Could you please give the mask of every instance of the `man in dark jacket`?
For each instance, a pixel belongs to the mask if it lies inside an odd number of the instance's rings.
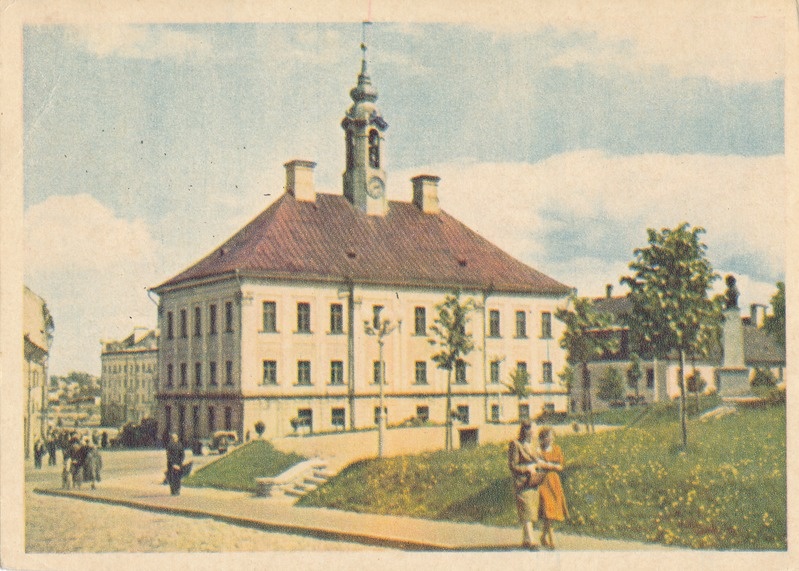
[[[171,434],[171,440],[167,445],[166,449],[167,459],[167,479],[170,485],[171,495],[179,495],[180,493],[182,470],[182,466],[185,454],[183,444],[180,442],[177,433]]]

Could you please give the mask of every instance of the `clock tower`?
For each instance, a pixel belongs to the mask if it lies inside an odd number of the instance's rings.
[[[382,216],[386,214],[388,209],[388,201],[386,195],[386,181],[384,149],[384,133],[388,126],[379,113],[375,104],[377,93],[367,72],[366,55],[366,45],[362,43],[361,48],[363,53],[360,73],[357,84],[350,92],[353,102],[341,124],[345,132],[346,160],[346,168],[343,177],[344,196],[354,205],[368,214]]]

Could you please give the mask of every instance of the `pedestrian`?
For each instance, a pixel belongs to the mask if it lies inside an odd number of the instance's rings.
[[[77,437],[71,439],[72,442],[69,454],[72,480],[72,484],[74,488],[80,489],[83,476],[83,467],[86,460],[87,448],[85,448]]]
[[[57,452],[57,444],[56,435],[52,434],[47,440],[48,462],[48,466],[56,466],[57,462],[56,454]]]
[[[42,458],[45,453],[45,447],[40,437],[34,443],[33,453],[34,451],[34,464],[36,469],[41,469],[42,465]]]
[[[86,454],[86,460],[83,469],[83,481],[91,481],[91,488],[95,490],[96,482],[100,482],[100,470],[102,465],[102,461],[99,452],[95,446],[87,439],[84,445],[87,449]]]
[[[559,473],[563,470],[564,457],[561,448],[554,443],[553,430],[549,427],[544,427],[539,430],[539,443],[538,456],[541,461],[538,466],[547,472],[545,478],[539,488],[539,516],[542,526],[541,545],[550,549],[555,549],[552,527],[552,521],[564,521],[568,514],[565,496]]]
[[[171,494],[176,496],[180,494],[182,471],[182,466],[185,456],[184,445],[180,442],[177,433],[172,433],[171,440],[167,445],[166,449],[167,461],[167,479],[170,486]]]
[[[101,437],[101,447],[105,449],[108,445],[108,435],[107,431],[103,431]]]
[[[523,530],[522,549],[538,550],[538,546],[533,541],[533,528],[539,512],[539,493],[538,488],[545,476],[544,472],[538,469],[538,461],[532,443],[532,425],[529,419],[521,422],[517,440],[511,441],[509,445],[508,462],[513,480],[518,518]]]

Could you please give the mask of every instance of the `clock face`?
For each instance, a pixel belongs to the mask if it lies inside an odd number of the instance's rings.
[[[367,193],[371,198],[378,199],[382,197],[384,192],[384,184],[381,179],[376,177],[372,177],[369,182],[367,186]]]

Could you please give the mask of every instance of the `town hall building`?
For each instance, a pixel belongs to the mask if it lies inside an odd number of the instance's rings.
[[[195,264],[153,289],[160,297],[157,414],[161,433],[177,432],[184,441],[207,437],[216,430],[233,430],[243,437],[263,421],[267,438],[303,431],[322,432],[376,427],[378,421],[381,369],[376,338],[365,333],[367,326],[388,317],[397,327],[384,339],[385,411],[388,426],[406,423],[445,423],[447,371],[435,367],[429,329],[436,317],[436,305],[455,289],[476,302],[467,328],[476,348],[456,366],[452,376],[452,407],[462,428],[535,417],[545,411],[566,412],[569,396],[556,375],[565,366],[565,353],[558,345],[563,326],[553,318],[557,308],[563,306],[572,289],[513,258],[445,212],[439,206],[438,177],[421,173],[408,184],[409,201],[388,201],[385,163],[387,124],[376,107],[377,93],[367,72],[365,49],[359,76],[350,94],[353,102],[342,122],[346,152],[342,196],[315,192],[313,162],[298,159],[287,162],[285,194],[227,241]],[[530,395],[520,399],[505,386],[513,369],[524,369],[530,374]]]

